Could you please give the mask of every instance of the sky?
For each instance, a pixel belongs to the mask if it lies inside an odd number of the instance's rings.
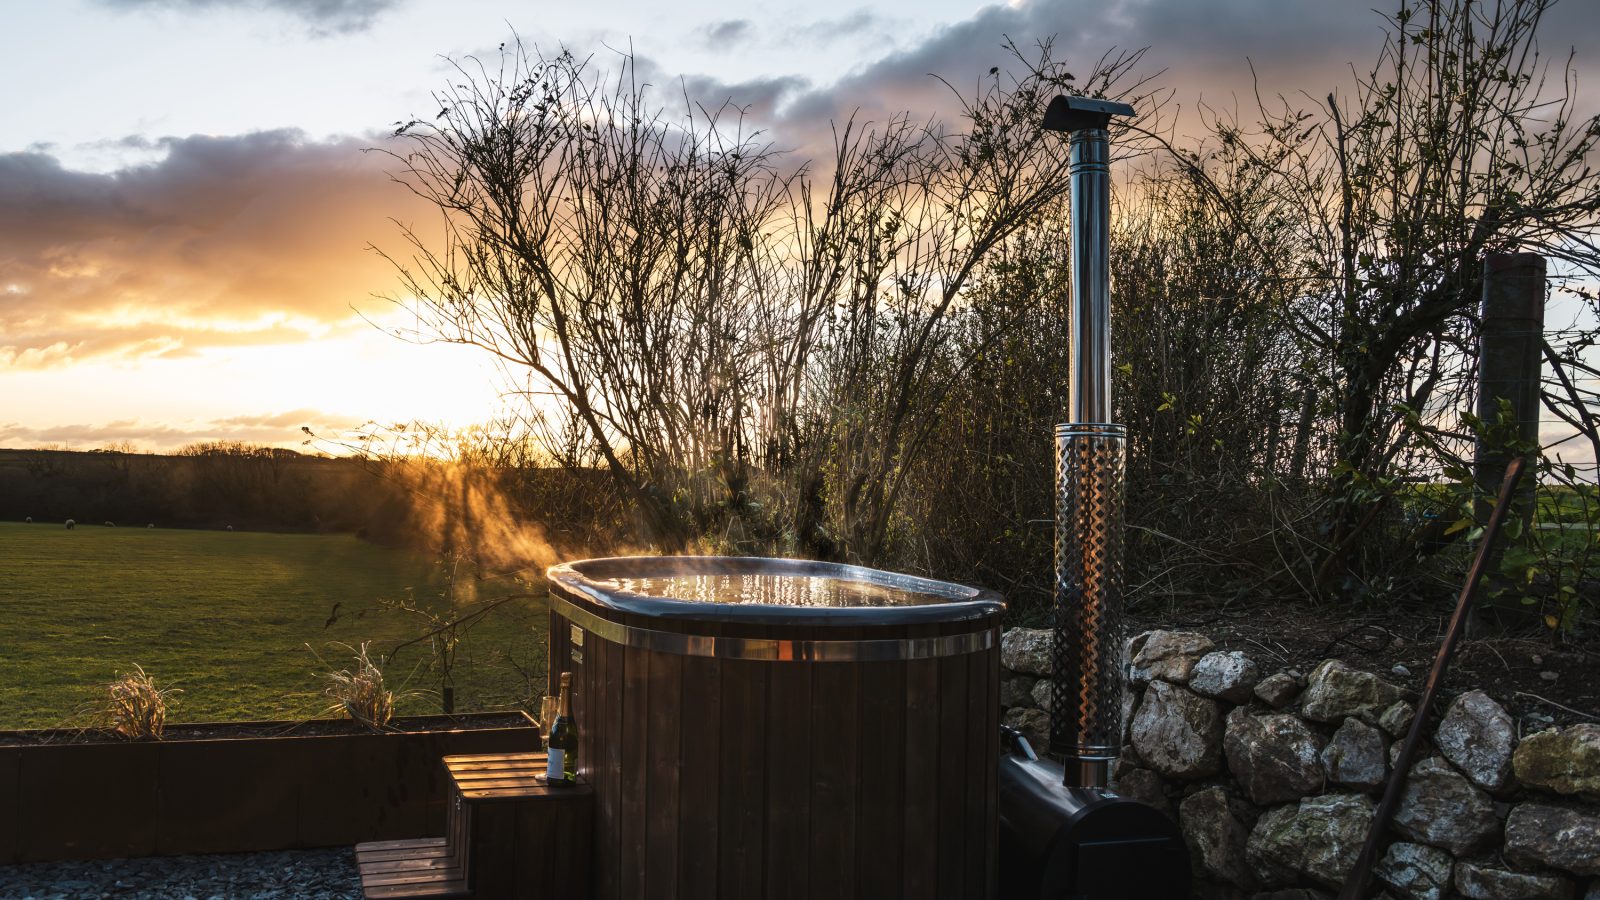
[[[825,144],[831,120],[948,108],[951,95],[935,74],[960,87],[1007,63],[1001,44],[1008,37],[1025,47],[1052,36],[1058,55],[1087,70],[1106,50],[1149,48],[1141,70],[1167,89],[1180,134],[1198,131],[1197,108],[1239,109],[1252,102],[1252,79],[1302,102],[1350,84],[1349,62],[1370,60],[1381,43],[1381,21],[1368,0],[1023,0],[995,5],[929,0],[860,4],[851,0],[735,4],[710,0],[511,3],[480,0],[0,0],[0,82],[7,86],[0,128],[0,448],[53,444],[88,450],[115,442],[162,452],[201,439],[297,445],[304,425],[328,435],[367,422],[426,421],[459,427],[488,419],[504,406],[505,379],[479,350],[401,342],[383,329],[397,325],[396,272],[377,251],[404,252],[398,223],[426,225],[431,212],[389,179],[381,152],[396,123],[436,112],[430,94],[448,84],[451,59],[494,58],[499,44],[515,36],[546,50],[566,45],[610,68],[630,46],[651,84],[715,104],[731,99],[796,155]],[[1543,48],[1559,56],[1577,39],[1579,77],[1595,70],[1600,2],[1566,0],[1549,15]]]

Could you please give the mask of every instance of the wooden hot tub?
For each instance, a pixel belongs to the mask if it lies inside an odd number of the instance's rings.
[[[704,557],[637,557],[578,561],[549,569],[551,603],[550,684],[564,671],[574,672],[574,713],[580,731],[579,772],[595,787],[594,879],[596,898],[964,898],[993,898],[996,885],[999,627],[1000,597],[988,591],[857,567],[792,560]]]

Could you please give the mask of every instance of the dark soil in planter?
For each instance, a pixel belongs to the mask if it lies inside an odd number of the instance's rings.
[[[1419,693],[1431,668],[1449,618],[1450,609],[1397,606],[1378,613],[1334,604],[1316,606],[1300,602],[1265,601],[1227,604],[1208,609],[1186,608],[1170,616],[1143,609],[1130,616],[1130,633],[1156,628],[1195,631],[1211,637],[1221,650],[1239,650],[1256,662],[1264,674],[1293,668],[1305,674],[1323,660],[1337,658],[1356,668],[1377,673],[1392,683]],[[1553,725],[1600,721],[1600,657],[1592,640],[1577,640],[1553,646],[1548,639],[1516,636],[1462,640],[1450,662],[1443,693],[1444,697],[1479,688],[1502,704],[1528,733]]]
[[[378,733],[350,720],[316,719],[293,723],[261,722],[175,723],[167,726],[160,740],[170,742],[275,737],[308,737],[389,733],[415,733],[453,728],[482,729],[524,727],[529,721],[520,711],[500,713],[480,713],[452,716],[398,717]],[[129,743],[134,741],[109,730],[96,728],[64,729],[0,731],[0,746],[31,746],[55,744],[98,743]]]

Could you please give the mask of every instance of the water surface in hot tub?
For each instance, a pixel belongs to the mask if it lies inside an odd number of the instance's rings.
[[[842,608],[928,605],[952,602],[952,596],[911,590],[904,587],[828,576],[758,573],[686,573],[597,579],[597,585],[644,596],[700,603]]]

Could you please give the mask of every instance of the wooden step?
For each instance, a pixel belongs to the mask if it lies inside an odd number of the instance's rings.
[[[470,864],[468,879],[477,897],[487,900],[498,898],[558,898],[578,900],[589,897],[590,837],[594,789],[586,783],[553,787],[544,781],[548,756],[540,752],[449,756],[443,758],[448,777],[452,822],[452,838]]]
[[[408,840],[369,842],[355,847],[358,869],[362,880],[364,897],[370,900],[416,897],[471,897],[464,867],[446,838],[425,838]]]

